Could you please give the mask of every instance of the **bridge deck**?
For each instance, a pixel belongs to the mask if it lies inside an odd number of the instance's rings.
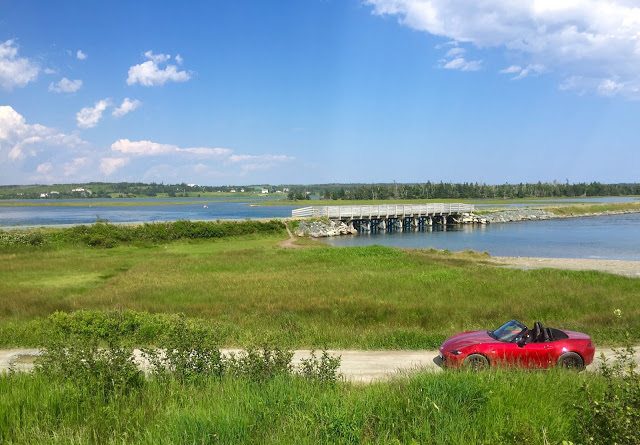
[[[457,203],[447,204],[437,204],[411,205],[395,204],[387,205],[338,206],[311,206],[292,210],[292,217],[327,217],[331,219],[356,219],[389,218],[416,217],[442,215],[457,215],[465,213],[470,213],[474,211],[474,205]]]

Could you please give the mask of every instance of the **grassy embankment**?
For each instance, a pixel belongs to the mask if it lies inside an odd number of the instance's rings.
[[[580,216],[596,214],[603,214],[621,212],[640,212],[640,202],[634,202],[630,203],[617,203],[595,204],[585,204],[546,208],[544,209],[559,216]]]
[[[562,443],[563,439],[582,444],[578,412],[572,405],[585,399],[580,385],[585,381],[598,390],[602,388],[601,378],[564,372],[534,373],[500,371],[476,375],[465,373],[423,374],[404,379],[364,386],[343,383],[324,385],[284,376],[260,383],[240,379],[210,378],[191,383],[149,381],[143,388],[105,400],[80,385],[37,376],[17,375],[0,379],[0,442],[10,444],[77,443],[164,444],[196,443],[333,444],[339,443],[504,444],[521,444]]]
[[[640,280],[594,272],[574,272],[555,270],[511,270],[488,265],[481,254],[451,254],[432,251],[405,251],[386,247],[333,248],[307,240],[308,249],[280,249],[279,242],[286,237],[281,222],[256,229],[260,223],[180,223],[126,227],[109,225],[45,231],[43,244],[0,248],[0,345],[37,346],[43,318],[55,311],[127,309],[157,313],[184,313],[211,328],[225,346],[255,344],[266,341],[286,347],[379,348],[436,348],[446,336],[461,330],[489,328],[515,317],[529,323],[539,319],[549,325],[589,332],[598,345],[621,343],[627,330],[636,344],[640,339]],[[613,309],[622,309],[622,319],[614,325]]]

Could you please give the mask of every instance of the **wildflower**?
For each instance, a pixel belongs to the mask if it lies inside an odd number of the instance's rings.
[[[622,312],[620,309],[616,309],[613,311],[615,316],[619,318],[621,318]]]

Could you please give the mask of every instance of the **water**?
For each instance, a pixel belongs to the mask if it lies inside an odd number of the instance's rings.
[[[497,256],[526,256],[619,259],[640,260],[640,214],[565,219],[473,226],[450,227],[446,232],[442,231],[363,235],[328,239],[327,243],[337,246],[358,246],[376,244],[406,248],[432,248],[456,251],[468,249],[487,252]],[[94,223],[99,219],[111,222],[152,222],[157,221],[273,218],[290,216],[293,206],[261,206],[251,205],[263,201],[258,199],[238,202],[215,198],[178,198],[172,200],[187,204],[144,205],[145,202],[159,202],[155,198],[71,200],[37,200],[54,204],[69,202],[84,204],[80,206],[68,206],[0,207],[0,227],[19,227]],[[581,198],[537,200],[531,204],[540,205],[576,202],[629,202],[639,199],[631,197],[599,197],[595,198]],[[128,206],[109,206],[104,203],[128,203]],[[479,204],[478,206],[496,207],[495,204]],[[173,199],[161,199],[167,203]],[[528,204],[518,203],[513,205],[520,206]]]
[[[179,198],[174,201],[181,202],[195,201],[193,203],[181,204],[113,206],[105,206],[104,203],[132,203],[154,201],[154,199],[130,199],[106,200],[94,199],[87,201],[82,201],[83,207],[66,206],[0,207],[0,227],[19,227],[95,223],[98,219],[116,223],[191,220],[242,219],[285,217],[291,216],[292,206],[252,206],[252,201],[242,202],[233,202],[204,198]],[[78,204],[78,200],[40,200],[45,202],[58,203],[71,202]],[[167,202],[172,199],[162,199]]]
[[[334,246],[350,246],[381,245],[405,248],[431,248],[458,251],[469,249],[481,252],[485,251],[495,256],[519,256],[561,258],[584,258],[640,260],[640,214],[627,214],[622,215],[561,219],[498,224],[491,224],[484,226],[453,226],[444,231],[398,233],[363,234],[355,236],[325,239],[327,243]]]

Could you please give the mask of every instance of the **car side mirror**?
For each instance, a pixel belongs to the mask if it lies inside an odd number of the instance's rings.
[[[518,338],[516,341],[517,346],[520,347],[524,347],[526,343],[524,336],[523,338]]]

